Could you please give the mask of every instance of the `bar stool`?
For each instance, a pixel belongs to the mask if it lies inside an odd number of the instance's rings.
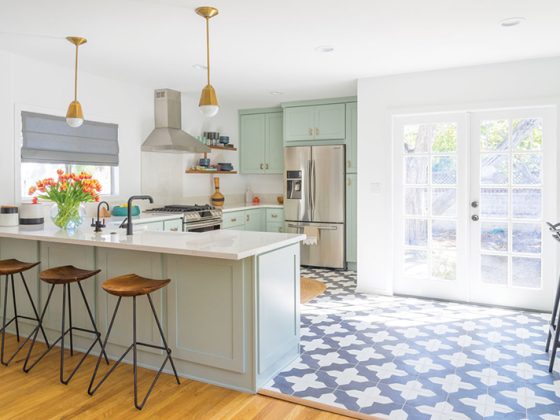
[[[557,291],[555,297],[551,319],[549,326],[548,335],[545,350],[548,354],[550,348],[550,344],[552,344],[552,349],[549,366],[549,372],[553,371],[557,350],[560,345],[560,313],[559,309],[560,303],[560,277],[558,281]],[[547,222],[553,238],[560,242],[560,223],[554,224]]]
[[[102,270],[86,270],[77,268],[71,265],[48,269],[41,272],[39,277],[42,281],[51,285],[43,311],[39,320],[39,324],[29,336],[26,341],[33,337],[24,365],[23,370],[27,373],[43,359],[58,342],[61,342],[60,349],[60,382],[67,385],[97,342],[101,347],[102,345],[101,335],[98,331],[89,305],[81,284],[81,282],[98,274]],[[28,365],[36,340],[39,328],[42,328],[42,323],[55,287],[58,285],[63,285],[62,317],[61,334],[29,367]],[[70,343],[70,353],[73,357],[73,338],[72,333],[74,330],[94,334],[96,338],[67,378],[64,378],[64,360],[65,336],[69,333]],[[93,330],[72,326],[72,314],[71,293],[70,284],[77,283],[79,289],[92,324]],[[102,346],[100,356],[104,356],[107,364],[109,363],[108,358]],[[69,327],[67,330],[65,316],[67,308],[69,315]]]
[[[15,259],[0,260],[0,276],[5,276],[4,300],[3,313],[3,323],[1,331],[2,333],[0,355],[0,361],[3,365],[7,366],[19,352],[25,343],[25,342],[17,349],[7,361],[4,360],[5,340],[5,335],[6,329],[11,323],[15,321],[16,333],[18,343],[20,340],[18,319],[25,319],[35,321],[40,325],[39,316],[35,305],[24,276],[23,272],[28,270],[40,264],[40,262],[30,263],[22,262]],[[19,274],[21,278],[34,313],[36,317],[30,317],[18,314],[16,300],[14,274]],[[9,282],[11,285],[14,317],[8,321],[6,321],[7,316],[8,292]],[[48,346],[48,341],[42,325],[40,330]]]
[[[150,294],[166,286],[170,283],[170,279],[162,280],[156,280],[144,278],[134,274],[129,274],[106,280],[101,287],[108,293],[118,297],[117,303],[111,319],[109,327],[103,345],[103,349],[105,350],[114,321],[120,304],[123,297],[132,297],[133,301],[133,342],[117,361],[106,373],[95,387],[93,386],[97,373],[101,359],[101,353],[99,357],[88,388],[88,394],[92,396],[121,362],[131,349],[133,350],[134,394],[134,405],[139,411],[143,408],[160,375],[169,360],[172,368],[178,385],[180,385],[180,381],[171,355],[171,350],[168,346],[152,300]],[[149,347],[166,351],[166,356],[141,403],[138,403],[137,370],[137,345]],[[137,342],[136,313],[136,297],[142,295],[146,295],[159,330],[162,341],[165,346],[157,346],[145,343]]]

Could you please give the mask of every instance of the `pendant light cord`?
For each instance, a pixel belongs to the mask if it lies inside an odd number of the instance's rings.
[[[209,18],[207,17],[205,18],[206,22],[206,31],[207,51],[207,84],[210,85],[210,47],[209,26]]]
[[[75,93],[74,97],[74,101],[77,101],[77,97],[78,81],[78,51],[79,47],[80,46],[76,45],[75,64],[75,69],[74,88],[74,93]]]

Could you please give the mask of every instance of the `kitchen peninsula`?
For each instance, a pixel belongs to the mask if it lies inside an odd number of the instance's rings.
[[[40,269],[69,264],[82,268],[102,270],[95,280],[85,281],[83,287],[89,301],[95,303],[95,317],[102,335],[106,333],[116,298],[102,291],[100,285],[105,279],[128,273],[154,278],[169,278],[173,281],[166,289],[153,294],[153,299],[167,336],[178,371],[181,376],[247,392],[255,392],[280,370],[294,360],[299,354],[299,297],[300,259],[299,243],[305,235],[221,230],[199,233],[139,231],[132,236],[126,236],[123,231],[108,230],[97,234],[88,229],[79,230],[72,235],[64,231],[46,227],[39,230],[16,228],[0,228],[0,259],[16,258],[25,261],[41,261]],[[131,342],[131,302],[124,302],[115,323],[107,349],[110,357],[117,358]],[[138,301],[138,340],[160,346],[158,331],[145,298]],[[48,335],[53,337],[60,328],[62,292],[55,292],[44,322]],[[32,295],[43,308],[48,288],[38,280],[39,269],[34,269],[27,276]],[[163,357],[160,350],[146,348],[139,352],[139,361],[143,366],[157,370]],[[74,326],[87,327],[87,316],[76,293],[72,310]],[[74,341],[76,348],[86,349],[91,338],[75,333]],[[31,309],[23,299],[17,303],[20,314],[31,315]],[[26,334],[34,327],[31,322],[19,326]]]

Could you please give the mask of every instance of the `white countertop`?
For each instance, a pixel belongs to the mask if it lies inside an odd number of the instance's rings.
[[[271,204],[260,204],[256,205],[250,204],[246,204],[240,203],[242,204],[235,204],[225,205],[222,209],[223,212],[228,212],[248,210],[252,209],[265,208],[283,209],[285,205]]]
[[[280,233],[239,231],[233,230],[217,230],[200,233],[182,232],[170,232],[138,231],[132,236],[127,237],[125,232],[121,229],[112,233],[110,229],[98,234],[94,233],[92,229],[83,227],[72,235],[67,232],[54,227],[20,227],[0,227],[0,237],[91,246],[119,249],[205,257],[222,259],[239,260],[300,242],[305,239],[305,235]]]

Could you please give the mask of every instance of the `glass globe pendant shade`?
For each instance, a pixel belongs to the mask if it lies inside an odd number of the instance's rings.
[[[203,88],[200,99],[199,104],[199,108],[202,114],[206,117],[212,117],[216,115],[219,110],[219,106],[216,94],[214,88],[209,84]]]
[[[73,128],[79,127],[83,124],[84,120],[83,113],[81,105],[78,101],[72,101],[69,106],[67,111],[66,118],[67,125]]]

